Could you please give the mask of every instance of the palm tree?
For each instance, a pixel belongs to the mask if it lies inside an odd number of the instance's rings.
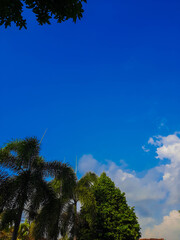
[[[43,205],[42,209],[41,210],[37,216],[35,222],[33,234],[37,240],[39,239],[46,238],[49,240],[57,240],[60,234],[61,234],[62,224],[62,217],[64,210],[65,206],[66,206],[75,187],[76,181],[76,177],[74,172],[72,168],[67,168],[63,173],[63,174],[56,173],[55,175],[55,179],[54,179],[49,183],[54,190],[55,194],[55,196],[51,197],[47,203]],[[67,177],[70,176],[72,177]]]
[[[71,177],[72,175],[71,181],[65,177],[57,174],[55,179],[50,183],[54,189],[56,193],[56,198],[51,199],[41,210],[35,222],[34,235],[36,236],[35,239],[40,239],[45,236],[49,240],[57,240],[60,234],[63,238],[61,239],[67,239],[68,235],[74,239],[77,239],[78,219],[78,215],[77,206],[78,200],[83,205],[87,206],[89,210],[89,215],[87,215],[88,221],[92,220],[92,215],[94,212],[95,201],[90,189],[92,184],[96,181],[97,178],[95,174],[91,173],[88,173],[78,181],[74,174],[74,178],[73,176],[74,172],[71,168]]]
[[[88,211],[88,213],[86,216],[87,220],[91,225],[91,222],[94,216],[95,212],[95,208],[96,204],[95,199],[93,195],[91,190],[91,186],[97,181],[97,177],[95,173],[87,172],[81,179],[76,181],[76,184],[74,189],[69,200],[62,217],[63,218],[63,222],[62,235],[69,233],[70,237],[70,239],[77,240],[77,234],[79,222],[78,203],[79,202],[81,206],[85,206]]]
[[[14,227],[14,232],[13,230],[12,240],[16,240],[23,212],[33,218],[35,213],[43,204],[47,204],[50,199],[53,199],[55,195],[52,187],[48,184],[46,180],[48,176],[54,176],[58,173],[60,175],[68,171],[66,170],[70,168],[66,165],[56,161],[54,162],[45,162],[43,158],[39,155],[40,151],[40,142],[35,138],[27,138],[24,140],[18,140],[8,143],[5,147],[0,149],[0,165],[1,169],[6,169],[8,173],[8,177],[1,175],[2,180],[0,186],[0,211],[3,212],[2,217],[0,224],[1,229],[4,229],[10,222]]]

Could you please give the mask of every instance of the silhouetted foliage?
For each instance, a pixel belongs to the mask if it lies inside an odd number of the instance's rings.
[[[69,169],[64,170],[62,174],[56,174],[54,179],[49,183],[52,188],[54,191],[55,196],[52,198],[45,204],[43,206],[39,212],[34,222],[34,226],[33,233],[34,239],[37,240],[45,238],[50,239],[57,240],[60,233],[61,233],[63,218],[62,216],[64,213],[66,206],[69,201],[72,192],[75,186],[76,182],[76,177],[74,172],[72,168],[67,168]]]
[[[19,235],[20,240],[28,240],[32,238],[36,240],[44,239],[57,240],[61,233],[62,239],[77,240],[138,240],[140,236],[140,228],[133,208],[129,207],[126,201],[125,195],[120,190],[104,172],[99,178],[94,173],[88,172],[78,181],[73,169],[67,165],[56,161],[46,163],[40,155],[40,142],[35,138],[27,138],[23,140],[13,141],[5,145],[5,147],[0,149],[0,238],[5,240],[10,238],[13,240],[17,240]],[[22,213],[28,218],[28,222],[21,223]],[[78,202],[81,202],[81,211],[78,213]]]
[[[18,233],[23,211],[32,219],[34,218],[40,206],[42,206],[50,201],[55,198],[55,194],[52,188],[46,180],[47,176],[66,175],[63,172],[67,173],[69,168],[66,164],[62,164],[59,162],[54,161],[49,163],[44,161],[44,159],[39,155],[40,149],[40,142],[35,138],[28,138],[24,140],[19,140],[8,143],[5,147],[0,149],[0,169],[7,169],[10,174],[8,177],[1,174],[3,180],[0,185],[0,213],[2,213],[0,221],[0,230],[4,229],[10,224],[14,226],[12,240],[17,240]],[[67,179],[69,175],[66,174]]]
[[[57,20],[58,24],[69,19],[73,19],[74,22],[76,22],[77,18],[80,19],[82,18],[82,13],[84,12],[82,3],[87,1],[85,0],[0,0],[0,25],[4,25],[6,27],[11,26],[11,23],[14,22],[18,28],[27,28],[27,24],[25,19],[22,14],[24,10],[24,6],[25,7],[32,10],[32,11],[36,16],[37,21],[40,25],[47,24],[45,23],[50,24],[50,20],[53,18]]]
[[[4,169],[0,168],[0,185],[7,179],[8,175]]]
[[[46,204],[44,206],[39,213],[35,221],[34,233],[35,239],[39,240],[45,237],[49,239],[57,240],[60,233],[65,239],[68,235],[70,239],[77,239],[77,231],[79,219],[79,214],[77,210],[77,203],[80,202],[82,206],[86,206],[88,213],[86,216],[86,219],[89,223],[92,218],[93,211],[95,206],[94,197],[91,191],[91,185],[96,181],[97,177],[93,172],[86,173],[78,182],[72,169],[69,169],[69,172],[64,172],[66,176],[60,175],[55,177],[50,183],[54,190],[57,198],[54,198]],[[71,179],[67,178],[70,174],[72,177]]]

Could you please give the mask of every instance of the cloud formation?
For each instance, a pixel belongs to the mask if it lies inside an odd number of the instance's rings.
[[[153,145],[158,146],[156,150],[157,156],[160,160],[168,159],[170,162],[167,164],[162,166],[163,178],[163,184],[168,193],[167,203],[170,204],[176,204],[180,203],[180,190],[179,192],[180,186],[180,138],[178,137],[178,133],[175,133],[175,134],[167,136],[167,137],[158,136],[154,141]]]
[[[129,172],[124,170],[113,161],[107,161],[103,164],[94,159],[92,155],[83,155],[79,162],[79,170],[82,174],[88,171],[93,171],[99,174],[105,171],[108,175],[126,195],[128,202],[131,206],[134,206],[142,228],[143,237],[147,237],[152,236],[157,237],[163,237],[162,234],[158,236],[158,231],[162,233],[161,231],[165,226],[167,231],[166,238],[168,240],[177,240],[177,232],[175,228],[179,224],[175,224],[173,230],[171,230],[171,223],[168,228],[168,221],[176,221],[173,219],[179,220],[177,211],[171,211],[174,209],[179,210],[180,208],[180,139],[178,133],[166,136],[156,136],[149,139],[148,143],[156,148],[155,150],[157,154],[156,158],[161,160],[161,164],[158,166],[148,170],[144,177],[139,178],[134,171]],[[172,234],[168,235],[168,230]],[[150,233],[151,231],[154,235],[151,236]],[[180,223],[179,228],[180,230]]]
[[[164,217],[162,223],[158,225],[156,225],[151,229],[148,228],[145,232],[145,236],[148,238],[163,238],[169,240],[179,240],[180,236],[180,214],[178,211],[174,210],[172,211],[171,211],[169,215]]]
[[[80,158],[79,162],[78,167],[79,172],[84,173],[89,171],[96,172],[96,170],[99,166],[99,164],[97,160],[93,158],[94,157],[90,154],[86,155],[84,155]]]

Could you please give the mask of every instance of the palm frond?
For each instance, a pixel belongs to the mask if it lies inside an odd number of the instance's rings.
[[[0,186],[7,180],[8,176],[8,174],[6,170],[0,167]]]
[[[40,239],[51,233],[52,233],[51,228],[53,228],[56,224],[57,221],[59,217],[58,217],[60,213],[60,208],[59,204],[58,199],[51,199],[41,210],[37,217],[35,221],[35,225],[33,230],[33,234],[35,237],[35,239]]]
[[[78,186],[83,186],[89,188],[95,183],[96,183],[98,178],[96,174],[91,172],[89,172],[85,174],[78,182]]]
[[[76,189],[76,176],[72,168],[68,166],[65,166],[63,170],[64,171],[59,172],[56,175],[53,181],[52,180],[52,185],[56,192],[65,197],[68,198],[72,197],[72,192],[73,194],[75,187]]]
[[[17,203],[18,205],[17,199],[20,192],[19,187],[19,180],[20,182],[19,176],[13,176],[15,177],[7,178],[2,184],[1,182],[0,189],[0,208],[8,208],[15,207]]]
[[[73,211],[74,213],[74,204],[70,202],[65,206],[65,207],[62,214],[62,220],[61,235],[64,236],[66,235],[66,233],[70,232],[73,226],[74,220]]]
[[[34,219],[37,214],[38,214],[38,210],[48,203],[48,202],[56,199],[56,195],[50,183],[48,183],[44,180],[39,177],[36,177],[36,175],[32,176],[31,176],[33,180],[31,181],[32,183],[30,187],[31,191],[30,189],[29,201],[27,205],[28,212],[27,213],[30,219]]]
[[[2,164],[6,164],[6,167],[12,167],[18,170],[21,169],[26,169],[31,165],[34,160],[39,154],[40,149],[39,140],[36,140],[38,139],[34,137],[32,138],[27,138],[23,140],[18,140],[12,141],[6,144],[6,145],[4,148],[0,149],[0,163]]]
[[[61,176],[66,169],[68,168],[68,164],[62,163],[58,161],[52,161],[50,162],[44,162],[44,169],[49,175],[50,176],[54,177],[59,176]]]
[[[9,169],[11,171],[19,171],[21,167],[21,165],[19,163],[18,159],[17,159],[10,150],[5,147],[5,148],[0,149],[0,165],[1,167]]]
[[[39,140],[35,137],[30,137],[32,138],[26,138],[26,139],[21,141],[21,144],[19,144],[17,149],[17,153],[20,159],[23,159],[23,165],[25,168],[29,167],[30,164],[39,156],[40,148]]]

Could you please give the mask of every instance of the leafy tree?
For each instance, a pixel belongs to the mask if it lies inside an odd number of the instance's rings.
[[[98,179],[94,186],[92,187],[96,202],[96,216],[91,226],[87,223],[86,219],[86,215],[89,211],[84,207],[82,207],[81,212],[81,220],[78,233],[78,239],[81,240],[92,240],[90,239],[99,240],[138,240],[140,237],[140,227],[138,223],[137,218],[134,212],[134,209],[128,206],[126,201],[125,194],[120,191],[111,180],[104,172]]]
[[[54,192],[51,186],[47,183],[46,179],[49,175],[53,176],[58,173],[61,174],[69,168],[66,164],[62,164],[59,162],[52,162],[48,163],[44,161],[42,157],[39,156],[40,149],[40,145],[39,141],[35,138],[28,138],[24,140],[19,140],[8,143],[5,147],[0,149],[0,163],[1,167],[8,170],[9,175],[0,185],[0,213],[2,213],[2,217],[0,221],[0,229],[4,229],[10,224],[14,226],[12,240],[16,240],[18,235],[19,226],[21,221],[22,213],[24,212],[30,216],[28,217],[33,217],[33,212],[38,210],[40,206],[47,203],[51,197],[53,199]]]
[[[41,25],[45,24],[46,23],[50,24],[50,20],[53,18],[57,20],[58,23],[65,21],[72,18],[75,23],[78,17],[80,20],[82,17],[82,13],[84,12],[82,4],[84,2],[86,2],[86,0],[1,0],[0,3],[0,25],[11,26],[11,23],[14,22],[18,28],[27,28],[27,25],[26,20],[22,15],[24,8],[25,7],[32,10],[32,11],[36,16],[37,22]]]

